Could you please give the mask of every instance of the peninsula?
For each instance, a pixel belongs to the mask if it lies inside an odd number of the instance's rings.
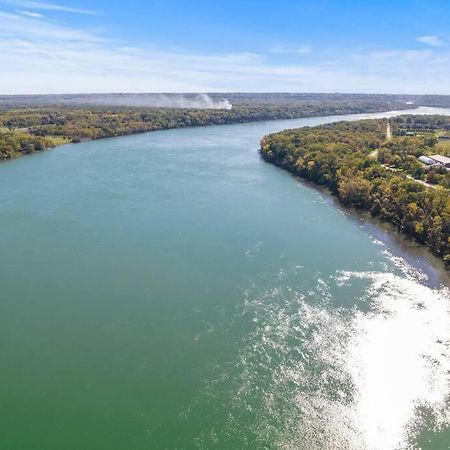
[[[373,215],[391,223],[401,232],[430,247],[450,267],[450,163],[450,118],[446,116],[421,116],[407,115],[385,120],[365,120],[354,122],[344,122],[285,131],[264,137],[261,142],[260,153],[265,160],[303,178],[327,187],[345,205],[368,211]]]

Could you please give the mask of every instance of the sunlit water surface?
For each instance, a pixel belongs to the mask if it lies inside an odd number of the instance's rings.
[[[0,310],[1,418],[0,449],[121,449],[190,448],[359,449],[449,448],[450,300],[447,276],[431,255],[369,221],[342,209],[330,196],[261,161],[257,152],[259,139],[267,133],[287,128],[341,120],[339,116],[157,132],[73,145],[0,165]],[[352,119],[385,115],[351,115]]]

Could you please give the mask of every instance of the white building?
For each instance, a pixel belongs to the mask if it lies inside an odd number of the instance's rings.
[[[434,160],[438,164],[443,166],[447,168],[450,168],[450,158],[445,156],[437,155],[432,155],[430,158]]]

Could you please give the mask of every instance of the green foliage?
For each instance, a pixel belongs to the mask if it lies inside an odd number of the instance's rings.
[[[40,137],[36,137],[24,132],[4,131],[0,131],[0,160],[10,159],[22,154],[28,154],[37,151],[41,151],[47,148],[53,147],[54,145],[50,139]]]
[[[13,109],[0,109],[0,160],[8,159],[22,154],[40,150],[64,143],[103,138],[166,129],[249,122],[254,121],[297,118],[335,114],[344,114],[381,111],[397,107],[402,108],[400,104],[390,104],[376,100],[340,101],[317,101],[289,103],[248,103],[242,102],[231,110],[118,107],[77,107],[57,106],[37,108]],[[30,144],[30,140],[35,144]],[[9,144],[14,141],[14,145]]]
[[[396,138],[389,142],[385,140],[385,121],[379,120],[345,122],[311,128],[289,130],[264,137],[261,143],[261,154],[264,159],[295,174],[331,189],[345,205],[363,209],[392,223],[400,230],[418,241],[431,247],[433,251],[447,262],[450,262],[450,208],[449,183],[449,172],[442,168],[428,173],[428,177],[442,186],[435,189],[422,185],[410,177],[411,172],[421,174],[421,166],[415,161],[418,155],[433,151],[433,142],[424,137],[413,136]],[[428,118],[428,125],[450,125],[450,117],[438,117],[435,122]],[[378,159],[370,157],[377,149]]]

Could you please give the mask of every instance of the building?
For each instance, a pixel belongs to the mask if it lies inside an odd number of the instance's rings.
[[[447,168],[450,168],[450,158],[445,156],[439,155],[432,155],[430,158],[434,160],[438,164]]]
[[[419,162],[420,162],[428,166],[435,165],[436,163],[437,162],[433,159],[429,157],[425,156],[421,156],[418,158]]]
[[[445,156],[439,155],[433,155],[429,157],[424,155],[423,155],[418,158],[418,161],[427,166],[442,166],[448,168],[446,169],[450,169],[450,158]]]

